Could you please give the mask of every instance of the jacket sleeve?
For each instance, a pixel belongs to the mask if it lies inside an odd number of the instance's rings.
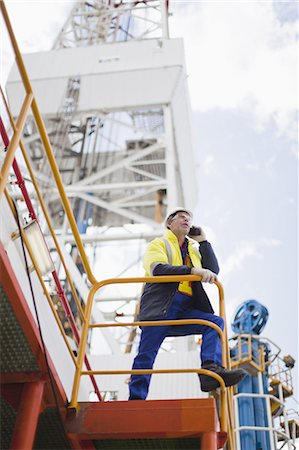
[[[189,267],[185,265],[178,266],[174,266],[167,264],[158,263],[154,268],[153,270],[153,274],[154,276],[173,275],[187,275],[191,274],[191,267]]]
[[[202,259],[201,261],[202,265],[202,267],[208,269],[217,274],[218,274],[220,269],[219,268],[218,262],[215,254],[211,245],[208,241],[204,241],[199,243],[199,251],[201,255]]]

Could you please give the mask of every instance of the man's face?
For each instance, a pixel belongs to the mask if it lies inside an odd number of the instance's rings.
[[[169,229],[177,236],[183,235],[187,235],[191,227],[191,219],[190,215],[185,212],[179,212],[173,217],[171,221],[168,225]]]

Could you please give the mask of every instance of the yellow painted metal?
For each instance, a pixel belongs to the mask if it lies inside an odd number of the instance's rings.
[[[231,363],[232,367],[243,366],[249,370],[253,369],[253,373],[258,372],[264,373],[265,367],[264,346],[254,347],[251,334],[241,334],[237,336],[237,344],[236,342],[237,354],[232,358]],[[247,344],[247,349],[245,352],[244,347],[245,349]]]
[[[220,327],[213,323],[209,321],[201,319],[182,319],[180,320],[172,320],[150,321],[123,322],[110,323],[92,324],[89,325],[89,328],[98,328],[117,327],[140,326],[140,327],[149,326],[161,326],[182,325],[187,325],[196,324],[205,325],[210,327],[216,330],[219,335],[222,345],[224,345],[224,334],[220,328]],[[222,362],[225,364],[225,361]]]
[[[144,277],[109,279],[100,281],[93,285],[89,293],[85,313],[85,321],[83,327],[81,339],[78,351],[77,367],[74,379],[71,401],[69,407],[75,409],[79,408],[77,399],[78,395],[81,375],[97,374],[148,373],[172,373],[189,372],[206,373],[219,381],[220,377],[212,372],[201,369],[168,369],[164,372],[152,370],[138,371],[82,371],[88,332],[90,328],[102,327],[137,326],[153,326],[178,325],[196,323],[212,327],[218,332],[221,340],[222,348],[226,350],[225,334],[219,327],[211,322],[197,319],[164,321],[152,321],[108,324],[90,324],[92,305],[95,293],[101,288],[109,284],[138,283],[151,282],[155,283],[160,282],[167,283],[185,281],[200,281],[201,277],[193,275],[186,275],[182,276],[166,276]],[[221,390],[221,421],[222,431],[227,430],[227,417],[232,418],[232,410],[228,404],[227,397],[227,392],[222,379]],[[225,314],[224,307],[224,301],[223,288],[220,282],[216,282],[219,292],[219,300],[222,304],[220,313]],[[223,351],[223,365],[226,366],[228,362],[228,355],[226,351]]]
[[[227,387],[227,411],[228,419],[227,417],[228,423],[228,439],[229,447],[227,447],[231,450],[235,450],[235,445],[234,424],[234,417],[233,396],[233,387],[229,387],[228,389]]]
[[[0,173],[0,198],[5,187],[10,169],[12,165],[17,147],[18,147],[22,132],[24,127],[28,112],[33,100],[32,92],[26,95],[18,118],[16,124],[16,128],[10,141]]]
[[[293,384],[292,367],[286,367],[284,360],[277,356],[268,367],[269,373],[270,385],[274,390],[277,385],[281,384],[283,391],[283,395],[288,398],[293,392],[294,388]]]

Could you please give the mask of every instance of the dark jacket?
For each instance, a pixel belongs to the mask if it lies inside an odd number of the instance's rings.
[[[139,320],[154,320],[163,319],[167,314],[174,295],[178,287],[179,283],[146,283],[141,298]],[[217,274],[219,273],[219,268],[217,259],[210,243],[205,241],[198,244],[199,250],[201,257],[201,266],[212,271]],[[201,282],[193,282],[192,286],[194,303],[194,307],[202,311],[213,313],[214,311],[207,295],[204,290]],[[165,263],[158,263],[153,270],[153,276],[178,275],[187,275],[191,273],[191,268],[185,265],[175,266]]]

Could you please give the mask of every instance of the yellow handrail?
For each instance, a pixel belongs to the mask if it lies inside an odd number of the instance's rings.
[[[145,321],[126,323],[102,324],[90,324],[92,307],[95,294],[99,289],[109,284],[136,283],[142,283],[146,282],[151,283],[167,283],[185,281],[200,281],[202,277],[194,275],[182,275],[180,276],[166,276],[144,277],[109,279],[103,280],[93,285],[89,293],[86,305],[83,328],[79,347],[75,375],[70,404],[69,407],[77,409],[78,405],[78,395],[81,376],[87,374],[98,374],[104,372],[98,371],[83,371],[83,364],[89,328],[113,326],[111,327],[128,326],[153,326],[195,324],[202,324],[214,328],[219,334],[223,350],[222,355],[223,366],[227,366],[228,360],[228,356],[225,338],[225,333],[215,324],[208,321],[198,319],[178,320],[152,321]],[[224,297],[223,288],[220,281],[215,282],[218,288],[221,313],[225,315],[224,306]],[[173,373],[189,370],[193,372],[202,373],[202,369],[176,369]],[[222,420],[222,426],[227,427],[226,416],[224,409],[221,412]],[[209,375],[218,380],[219,376],[210,371],[206,371]],[[222,389],[222,400],[221,405],[226,405],[227,401],[226,392],[224,400]],[[125,373],[142,373],[138,371],[125,371]],[[154,371],[146,370],[144,373],[157,373]],[[124,373],[121,371],[112,371],[113,373],[118,374]],[[228,412],[230,417],[231,411]],[[172,373],[171,371],[164,373]]]

